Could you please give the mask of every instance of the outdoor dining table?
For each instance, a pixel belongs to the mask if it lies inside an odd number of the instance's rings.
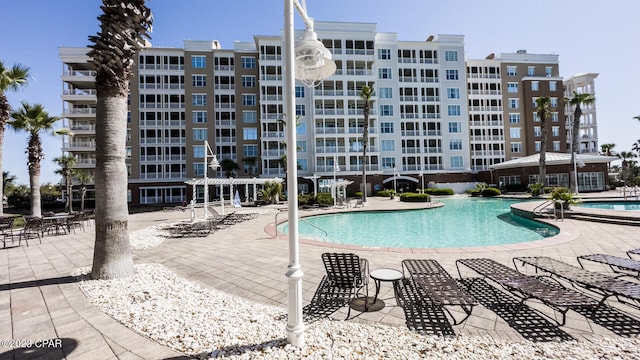
[[[74,216],[66,213],[59,213],[52,216],[46,216],[42,218],[43,226],[42,233],[51,229],[51,228],[55,229],[56,235],[59,235],[61,230],[66,234],[70,231],[70,226],[69,228],[68,220]]]

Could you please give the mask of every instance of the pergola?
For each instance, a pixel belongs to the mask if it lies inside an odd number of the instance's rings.
[[[245,185],[245,194],[249,194],[249,185],[253,185],[253,199],[257,199],[257,186],[260,185],[264,186],[268,182],[282,183],[284,180],[280,178],[258,178],[255,177],[251,178],[221,178],[193,179],[185,181],[185,183],[193,187],[193,191],[192,206],[195,206],[196,201],[197,187],[206,185],[211,186],[220,186],[220,199],[222,206],[222,214],[224,214],[224,186],[230,186],[230,197],[232,197],[234,192],[234,186],[238,186]],[[205,208],[205,218],[208,210]]]

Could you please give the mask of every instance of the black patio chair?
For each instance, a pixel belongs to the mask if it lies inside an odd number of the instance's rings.
[[[350,318],[351,303],[365,289],[365,312],[368,299],[368,292],[369,270],[368,261],[352,253],[323,253],[322,258],[326,272],[314,296],[314,301],[318,302],[320,306],[342,306],[347,305],[348,309],[346,319]]]
[[[520,299],[519,306],[515,309],[514,314],[517,314],[519,310],[523,308],[525,300],[536,299],[554,310],[558,311],[562,316],[561,321],[558,321],[550,316],[544,315],[555,321],[561,326],[566,323],[566,313],[573,307],[592,307],[595,309],[598,302],[582,293],[565,288],[558,283],[548,279],[543,279],[539,277],[522,273],[517,270],[487,258],[478,258],[474,259],[460,259],[456,261],[456,266],[460,275],[460,265],[463,265],[479,274],[484,278],[493,282]]]

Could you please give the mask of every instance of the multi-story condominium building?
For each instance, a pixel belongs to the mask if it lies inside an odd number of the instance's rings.
[[[530,54],[523,50],[514,53],[492,54],[485,59],[477,60],[467,59],[467,80],[469,103],[469,116],[472,169],[476,171],[488,170],[491,165],[540,152],[541,127],[536,108],[536,99],[543,96],[550,97],[551,114],[547,124],[548,132],[547,151],[566,152],[566,138],[564,114],[562,79],[559,75],[558,55]]]
[[[580,120],[579,149],[575,152],[580,153],[585,153],[598,154],[600,150],[599,148],[598,139],[596,113],[596,100],[590,104],[581,105],[582,115]],[[572,76],[564,80],[564,97],[571,98],[575,92],[580,93],[589,93],[595,96],[595,80],[599,74],[595,73],[586,73]],[[567,148],[571,150],[571,131],[574,118],[574,112],[575,108],[565,103],[567,137],[568,141]]]
[[[225,49],[216,41],[185,41],[183,48],[144,48],[139,53],[131,82],[127,145],[130,199],[133,204],[173,203],[191,200],[191,188],[184,181],[204,177],[205,139],[222,165],[213,176],[280,178],[286,177],[284,158],[287,146],[297,146],[299,191],[311,192],[315,188],[309,177],[319,177],[318,189],[325,189],[338,168],[338,177],[354,181],[348,191],[361,191],[362,158],[364,119],[360,91],[365,85],[374,89],[368,127],[367,168],[367,193],[396,183],[406,189],[415,189],[421,176],[428,182],[470,182],[483,179],[478,175],[494,164],[535,153],[540,147],[540,126],[535,114],[535,98],[550,95],[553,110],[549,125],[549,151],[565,152],[567,143],[562,104],[563,91],[556,55],[504,54],[481,60],[464,60],[464,36],[458,35],[429,36],[425,41],[399,41],[395,33],[377,32],[375,24],[314,22],[318,37],[332,53],[337,66],[335,74],[312,89],[298,82],[295,89],[296,114],[284,114],[282,38],[278,36],[255,36],[252,42],[236,42],[233,49]],[[64,117],[75,136],[67,138],[62,150],[78,158],[78,167],[94,168],[95,162],[95,80],[87,61],[87,48],[60,48],[60,57],[64,64]],[[285,125],[289,116],[296,116],[297,144],[287,144],[285,137]],[[218,197],[217,189],[209,193],[211,197]],[[195,197],[203,199],[202,188]]]

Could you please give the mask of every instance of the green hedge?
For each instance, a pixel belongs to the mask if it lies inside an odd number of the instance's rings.
[[[375,196],[382,197],[389,197],[393,195],[394,193],[395,192],[391,189],[387,189],[379,191],[378,191],[374,193]]]
[[[429,194],[408,193],[403,193],[400,197],[400,201],[409,202],[430,202],[431,198]]]
[[[317,199],[316,199],[318,204],[323,205],[333,205],[334,201],[333,198],[330,193],[318,193]]]
[[[486,189],[482,190],[482,196],[485,197],[492,197],[501,195],[501,193],[499,189],[495,188],[484,188]]]
[[[454,191],[452,189],[448,188],[427,188],[426,190],[425,188],[425,193],[432,195],[454,195]]]

